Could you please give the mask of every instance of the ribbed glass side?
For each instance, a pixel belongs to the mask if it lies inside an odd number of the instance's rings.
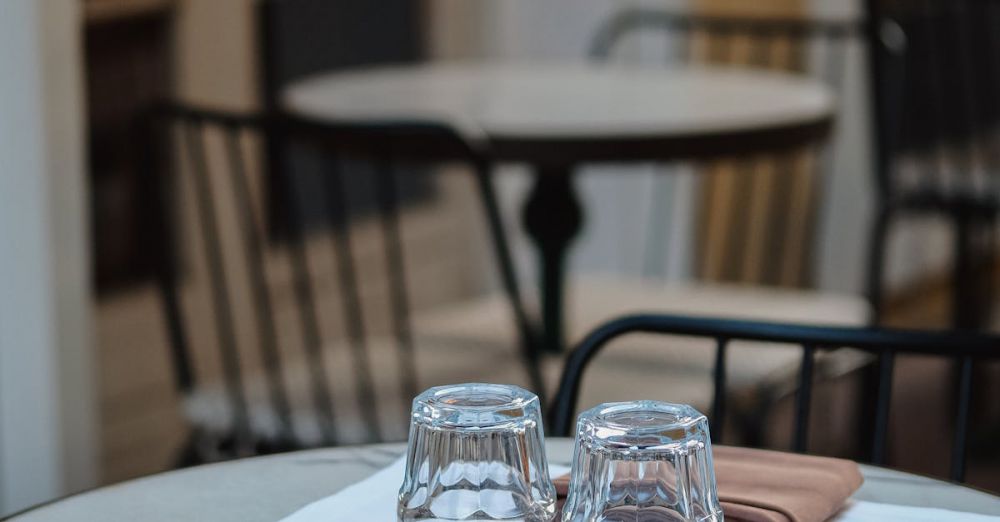
[[[624,522],[693,521],[714,522],[724,520],[717,497],[708,427],[705,417],[690,407],[650,401],[605,404],[581,414],[579,419],[569,497],[563,509],[563,522]]]
[[[406,476],[399,495],[399,520],[406,522],[436,520],[478,520],[548,522],[554,517],[555,491],[549,476],[544,451],[544,441],[540,410],[536,396],[518,387],[486,384],[468,384],[433,388],[415,398],[410,433]]]

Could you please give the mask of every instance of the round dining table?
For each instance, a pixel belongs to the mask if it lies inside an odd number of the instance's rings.
[[[206,465],[163,473],[93,490],[38,507],[14,516],[10,520],[20,522],[44,522],[92,520],[105,522],[146,521],[274,522],[286,517],[304,506],[360,481],[387,466],[406,452],[405,444],[395,443],[302,451]],[[958,485],[889,469],[861,465],[865,482],[852,498],[858,500],[919,507],[937,508],[990,515],[1000,515],[1000,497]],[[549,462],[570,466],[573,440],[561,438],[549,438],[545,444]]]
[[[402,66],[386,66],[328,73],[295,82],[283,92],[282,109],[294,115],[331,123],[358,122],[389,124],[396,122],[425,122],[448,126],[492,164],[509,162],[526,164],[534,168],[535,183],[522,211],[522,223],[540,254],[543,347],[556,352],[562,349],[563,280],[566,254],[583,221],[583,213],[572,183],[572,171],[581,164],[600,162],[658,162],[712,158],[768,152],[815,143],[828,131],[834,110],[833,96],[824,84],[809,77],[756,69],[725,67],[688,67],[675,69],[593,64],[432,63]]]

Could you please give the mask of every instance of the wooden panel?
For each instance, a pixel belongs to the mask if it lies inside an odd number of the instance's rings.
[[[815,162],[810,160],[808,151],[789,155],[719,160],[703,166],[701,208],[699,214],[699,228],[697,272],[701,279],[800,286],[808,280],[807,265],[812,243],[815,208]],[[700,62],[747,65],[778,70],[802,71],[804,67],[805,49],[786,38],[766,42],[736,33],[725,35],[697,32],[691,36],[691,59]],[[754,2],[731,0],[697,0],[695,10],[703,14],[755,17],[793,17],[805,15],[805,3],[801,0],[769,0]]]

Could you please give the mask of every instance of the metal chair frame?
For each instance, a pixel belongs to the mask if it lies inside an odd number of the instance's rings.
[[[975,277],[984,264],[992,274],[997,216],[1000,212],[1000,184],[996,175],[1000,168],[1000,154],[977,150],[977,139],[991,136],[996,145],[996,120],[1000,111],[993,93],[1000,85],[1000,42],[986,26],[988,40],[982,52],[993,66],[984,72],[973,64],[972,24],[989,24],[988,20],[970,16],[969,8],[980,8],[995,21],[1000,19],[1000,3],[994,1],[964,0],[898,2],[888,7],[885,0],[866,0],[868,19],[867,30],[871,94],[875,104],[872,113],[876,149],[876,210],[869,248],[867,288],[877,320],[883,309],[882,282],[885,262],[887,237],[895,220],[904,215],[935,215],[949,219],[954,228],[952,283],[953,287],[952,328],[981,329],[989,314],[992,280],[985,284]],[[922,163],[918,187],[902,187],[897,175],[895,162],[904,126],[915,124],[902,105],[904,90],[910,82],[926,83],[930,99],[925,100],[934,122],[919,127],[933,134],[927,147],[931,157]],[[983,190],[949,194],[944,184],[947,176],[937,151],[942,145],[956,147],[962,151],[957,170],[959,176],[969,177],[977,156],[985,164],[989,178]],[[954,110],[943,109],[945,63],[961,70],[948,80],[961,91]],[[924,47],[919,53],[929,64],[928,69],[913,78],[906,67],[906,55],[917,45]],[[945,30],[957,35],[958,56],[953,59],[943,56]],[[959,119],[960,137],[950,134],[956,129],[946,129],[943,123]],[[986,82],[987,89],[977,88],[977,82]],[[921,34],[906,33],[910,29],[920,29]],[[995,123],[983,121],[991,115]]]
[[[208,269],[211,301],[226,397],[233,413],[231,440],[222,441],[223,452],[214,449],[217,458],[299,448],[293,428],[288,393],[281,378],[282,369],[271,297],[266,283],[263,253],[267,236],[261,232],[252,208],[240,138],[246,133],[311,144],[337,156],[373,160],[389,291],[392,326],[404,372],[403,393],[411,397],[417,393],[413,349],[393,163],[446,156],[472,164],[489,227],[504,291],[512,309],[521,342],[523,361],[534,387],[543,390],[537,358],[536,337],[525,311],[489,173],[489,163],[446,127],[418,122],[383,124],[351,123],[336,125],[283,115],[242,114],[169,103],[157,108],[146,120],[142,134],[150,181],[160,187],[160,197],[149,205],[168,251],[176,253],[171,213],[171,183],[160,167],[171,162],[163,146],[170,141],[163,131],[179,133],[182,155],[196,192],[194,203]],[[216,199],[209,176],[203,140],[207,128],[222,131],[226,165],[235,196],[242,252],[246,260],[259,346],[269,400],[282,428],[276,440],[259,441],[252,432],[232,314],[228,281],[216,218]],[[376,441],[380,430],[372,393],[374,381],[368,366],[365,335],[342,185],[342,173],[332,165],[323,181],[331,228],[346,329],[366,428],[371,438]],[[334,405],[322,361],[322,340],[305,249],[301,220],[293,210],[289,214],[288,235],[295,298],[305,354],[309,362],[311,395],[325,445],[337,444]],[[168,332],[177,389],[186,396],[200,385],[192,361],[186,325],[177,290],[180,277],[175,259],[163,258],[159,267],[159,284]],[[185,464],[205,460],[196,426]],[[297,208],[295,187],[286,187],[287,208]],[[287,183],[289,176],[270,172]]]
[[[654,33],[665,38],[667,64],[682,64],[698,60],[725,63],[737,60],[750,66],[763,69],[788,68],[815,76],[837,93],[842,92],[848,44],[864,34],[861,21],[853,19],[823,19],[701,14],[661,8],[624,8],[616,13],[600,26],[590,43],[589,56],[596,61],[607,61],[628,35]],[[781,175],[791,175],[795,169],[795,153],[804,149],[797,147],[790,149],[779,149],[764,157],[736,156],[733,165],[740,183],[745,183],[763,163]],[[821,181],[833,166],[831,149],[818,139],[808,143],[808,149],[818,157],[814,172]],[[804,270],[782,276],[779,269],[768,271],[759,267],[754,275],[740,275],[763,281],[790,283],[789,277],[804,281],[810,275]],[[789,256],[801,256],[804,262],[812,249],[802,243],[797,251],[788,251]],[[736,212],[734,222],[727,226],[740,231],[747,221],[740,221]],[[693,44],[703,35],[703,47],[695,49]],[[776,206],[767,210],[768,214],[780,212]],[[767,243],[773,243],[780,238],[767,238]],[[664,216],[650,216],[654,220],[661,220]]]
[[[731,341],[758,341],[798,345],[802,351],[794,409],[793,448],[795,452],[806,452],[813,381],[814,359],[817,351],[848,347],[877,355],[879,376],[876,400],[876,416],[872,441],[872,463],[880,465],[885,463],[889,414],[895,354],[906,353],[938,356],[957,360],[960,365],[950,479],[964,481],[974,362],[979,359],[1000,359],[1000,338],[968,332],[938,333],[868,328],[806,326],[765,322],[658,315],[630,315],[613,320],[599,327],[582,340],[566,361],[551,416],[552,433],[557,436],[570,436],[583,373],[593,358],[611,341],[630,333],[643,333],[686,336],[715,340],[714,391],[710,419],[713,441],[722,440],[726,402],[727,347]]]

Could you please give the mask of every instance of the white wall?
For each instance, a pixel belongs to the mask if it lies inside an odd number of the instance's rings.
[[[96,411],[93,396],[89,276],[85,200],[81,67],[80,3],[75,0],[4,0],[0,26],[0,115],[0,207],[0,514],[94,485],[96,475]]]

